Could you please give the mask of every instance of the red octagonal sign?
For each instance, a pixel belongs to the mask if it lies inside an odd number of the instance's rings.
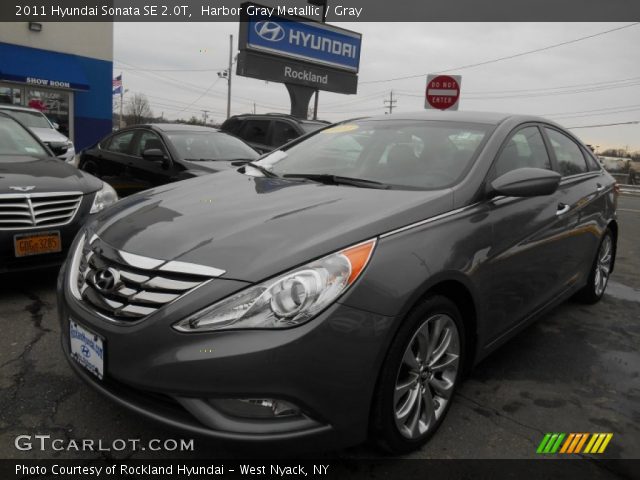
[[[453,109],[457,110],[460,93],[460,87],[459,76],[440,75],[427,79],[426,96],[425,108],[429,108],[442,110]]]

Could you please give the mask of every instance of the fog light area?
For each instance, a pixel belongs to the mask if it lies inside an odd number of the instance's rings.
[[[270,399],[210,399],[209,403],[221,412],[235,417],[248,418],[262,418],[266,419],[281,418],[297,416],[301,414],[300,409],[291,403],[282,400]]]

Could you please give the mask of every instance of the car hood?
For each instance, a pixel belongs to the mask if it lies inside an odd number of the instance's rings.
[[[98,179],[54,157],[38,158],[23,156],[14,156],[9,161],[0,157],[0,193],[21,193],[9,187],[34,187],[29,193],[76,191],[86,193],[92,192],[101,188],[102,182]]]
[[[31,127],[30,130],[43,142],[65,142],[69,139],[64,135],[56,130],[51,128],[41,128]]]
[[[225,270],[224,278],[256,282],[324,255],[397,228],[452,209],[452,193],[448,190],[427,192],[419,191],[382,190],[329,185],[276,178],[251,177],[232,170],[169,185],[135,195],[119,202],[97,218],[99,222],[91,228],[105,243],[123,251],[154,258],[195,263]]]

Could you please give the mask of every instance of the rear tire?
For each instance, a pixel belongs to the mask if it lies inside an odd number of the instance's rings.
[[[461,315],[454,303],[446,297],[434,295],[426,298],[409,313],[392,344],[381,371],[373,404],[370,431],[373,441],[388,452],[396,454],[409,452],[423,446],[436,431],[445,417],[462,374],[465,357],[465,333]]]
[[[577,293],[575,299],[582,303],[593,304],[598,302],[602,297],[606,289],[612,268],[615,251],[614,236],[608,228],[602,238],[592,265],[586,286]]]

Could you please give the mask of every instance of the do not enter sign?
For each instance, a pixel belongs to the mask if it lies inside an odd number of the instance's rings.
[[[461,80],[461,76],[455,75],[429,75],[427,79],[425,105],[425,109],[451,110],[457,110],[459,102]]]

